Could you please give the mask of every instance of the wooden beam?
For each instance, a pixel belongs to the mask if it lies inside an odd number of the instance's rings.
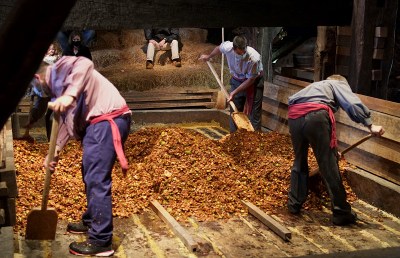
[[[200,102],[184,103],[180,102],[172,103],[165,103],[155,102],[153,103],[150,102],[146,103],[138,103],[140,104],[134,103],[127,103],[128,107],[133,110],[154,109],[173,108],[194,107],[202,107],[211,108],[215,107],[216,103],[214,102]]]
[[[1,15],[2,23],[0,34],[0,71],[1,84],[0,97],[0,128],[2,128],[10,116],[15,110],[20,100],[25,93],[26,89],[49,46],[64,22],[75,3],[75,0],[67,1],[59,1],[55,2],[50,0],[37,1],[25,0],[14,1],[14,6],[6,6],[10,10],[6,12],[0,11],[3,14],[7,13],[9,15]],[[0,4],[0,8],[5,8],[4,4]]]
[[[269,228],[284,240],[288,242],[291,238],[291,232],[285,227],[279,223],[260,209],[251,203],[246,201],[241,201],[248,209],[249,213],[256,217],[258,219],[265,225]]]
[[[348,152],[345,156],[345,160],[352,164],[369,172],[370,173],[380,177],[393,183],[400,185],[400,164],[388,160],[383,157],[364,151],[360,149],[355,150],[357,151],[352,151]]]
[[[354,4],[352,20],[352,38],[349,69],[350,68],[348,81],[354,92],[366,95],[371,95],[371,81],[372,73],[371,75],[372,65],[373,47],[375,35],[375,20],[370,17],[377,17],[377,7],[372,0],[354,0]]]
[[[383,126],[385,130],[384,138],[386,138],[396,142],[400,142],[400,118],[385,114],[371,110],[371,117],[374,124]],[[335,113],[335,117],[337,122],[344,124],[357,129],[364,132],[368,133],[369,129],[363,125],[355,122],[351,120],[344,110],[340,109]]]
[[[384,158],[393,162],[400,164],[400,143],[391,140],[383,137],[374,137],[369,140],[365,142],[361,145],[358,148],[367,152],[372,153],[376,155]],[[337,132],[337,136],[338,140],[347,144],[351,144],[355,139],[359,139],[363,137],[366,133],[353,127],[340,123],[336,123]]]
[[[99,0],[78,0],[65,23],[65,28],[89,28],[102,30],[125,29],[139,29],[147,27],[210,28],[233,27],[273,27],[286,26],[351,25],[352,5],[352,0],[328,0],[324,1],[312,0],[299,0],[295,1],[287,0],[280,1],[270,0],[257,0],[239,1],[221,0],[217,1],[211,0],[172,0],[168,1],[148,0],[111,0],[107,1]],[[0,4],[0,13],[6,14],[11,6],[4,4]],[[5,18],[1,15],[0,22],[4,22]],[[246,16],[242,14],[246,9]]]
[[[190,234],[165,210],[161,204],[155,200],[154,200],[150,202],[150,205],[152,209],[169,227],[181,240],[188,249],[193,252],[197,250],[198,246],[198,243],[194,241]]]

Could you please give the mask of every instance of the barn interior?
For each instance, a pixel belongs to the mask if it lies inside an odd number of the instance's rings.
[[[196,141],[184,143],[194,148],[182,150],[187,155],[197,154],[200,158],[209,149],[221,151],[226,144],[249,138],[255,143],[272,146],[278,160],[291,152],[278,152],[290,143],[287,114],[288,97],[313,82],[319,81],[334,73],[344,74],[355,93],[371,110],[373,119],[387,129],[383,137],[370,139],[347,153],[341,166],[350,199],[361,220],[356,225],[341,228],[330,225],[329,201],[318,177],[310,208],[299,217],[292,217],[281,204],[269,206],[259,199],[254,201],[271,219],[277,230],[263,223],[256,208],[245,202],[253,199],[240,192],[221,191],[219,195],[240,197],[244,203],[234,203],[230,217],[216,211],[214,216],[206,216],[201,212],[189,217],[174,198],[188,199],[203,198],[203,211],[213,206],[213,201],[197,192],[186,197],[182,191],[169,193],[170,202],[159,200],[166,210],[158,209],[153,195],[141,193],[137,198],[124,200],[115,213],[115,235],[113,242],[116,257],[307,257],[400,257],[400,209],[397,203],[400,192],[400,113],[400,57],[398,0],[361,1],[357,0],[322,1],[180,1],[95,1],[83,0],[63,2],[16,0],[0,3],[0,54],[0,68],[3,85],[0,91],[1,145],[0,194],[0,249],[5,257],[69,257],[67,242],[83,239],[65,233],[66,223],[79,214],[63,214],[68,204],[57,206],[64,199],[75,199],[60,186],[66,183],[53,177],[52,191],[57,193],[50,202],[62,218],[58,220],[56,238],[51,241],[25,240],[21,206],[31,202],[29,209],[40,204],[41,192],[30,187],[42,188],[42,176],[33,186],[22,183],[33,180],[23,176],[24,171],[41,171],[40,164],[47,146],[42,119],[31,132],[35,143],[20,140],[23,125],[28,118],[30,102],[25,96],[28,86],[48,47],[59,30],[90,29],[96,30],[96,37],[90,46],[95,68],[115,85],[124,97],[133,113],[132,136],[167,143],[151,150],[162,152],[180,144],[170,139],[152,139],[151,135],[168,135],[185,138],[202,137],[205,146]],[[224,40],[232,40],[235,35],[245,35],[250,43],[262,56],[265,75],[261,134],[251,135],[229,134],[229,112],[219,86],[206,64],[198,59],[201,54],[208,53]],[[146,70],[146,43],[142,28],[167,26],[180,28],[182,68],[173,67],[169,57],[158,51],[154,69]],[[344,149],[369,133],[367,129],[352,122],[341,109],[336,115],[339,149]],[[286,171],[290,175],[290,162],[264,160],[270,150],[260,148],[260,164],[272,163],[277,172]],[[221,56],[211,61],[224,83],[229,88],[229,69]],[[257,189],[257,183],[267,180],[289,180],[272,173],[268,178],[248,176],[244,193]],[[144,175],[133,172],[128,181],[138,188]],[[76,162],[73,155],[64,166],[66,177]],[[254,173],[268,168],[254,165],[250,168],[239,166],[244,171]],[[268,199],[271,203],[286,198],[284,192]],[[159,194],[160,183],[152,182],[151,190]],[[163,170],[161,186],[172,176]],[[73,205],[82,209],[84,198],[79,198]],[[138,154],[132,150],[132,162],[143,163],[136,160]],[[252,146],[240,145],[242,149],[251,152]],[[123,180],[114,179],[126,191]],[[134,138],[131,142],[148,149]],[[161,215],[170,213],[173,218],[169,220]],[[190,178],[179,178],[184,182],[192,182]],[[199,133],[194,136],[183,130]],[[126,205],[135,201],[136,207]],[[200,186],[193,182],[193,189]],[[275,139],[277,146],[268,137]]]

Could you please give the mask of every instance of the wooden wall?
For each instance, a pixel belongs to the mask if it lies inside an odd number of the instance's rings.
[[[373,174],[383,178],[400,186],[400,103],[396,103],[366,96],[357,94],[366,106],[371,110],[373,123],[377,125],[382,125],[386,131],[383,137],[379,138],[374,137],[358,146],[359,147],[347,153],[345,157],[347,161]],[[262,120],[263,126],[278,132],[288,134],[288,122],[287,117],[288,97],[307,86],[310,82],[301,81],[277,75],[275,75],[272,83],[265,82]],[[339,144],[339,150],[343,149],[369,133],[369,130],[362,125],[353,122],[343,110],[339,110],[335,115],[337,123],[337,133]]]

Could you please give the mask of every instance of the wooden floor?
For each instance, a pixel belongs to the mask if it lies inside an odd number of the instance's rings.
[[[302,211],[299,216],[289,214],[286,209],[274,215],[270,214],[273,218],[290,231],[292,236],[291,241],[285,241],[254,217],[250,215],[242,217],[235,217],[229,220],[210,222],[201,222],[191,219],[181,225],[198,244],[198,248],[194,251],[188,249],[181,240],[156,213],[150,209],[126,219],[114,219],[114,228],[113,247],[115,251],[114,257],[128,258],[145,257],[235,257],[297,257],[301,256],[322,257],[328,256],[337,257],[400,257],[400,219],[378,209],[358,199],[352,206],[358,215],[359,221],[354,225],[343,227],[334,226],[331,222],[331,211],[327,208],[320,211]],[[56,239],[52,241],[39,241],[27,240],[14,234],[14,245],[7,248],[13,248],[14,257],[73,257],[68,250],[69,242],[85,240],[85,236],[71,234],[66,232],[67,221],[58,221]],[[208,137],[216,139],[223,137],[227,131],[214,125],[210,126],[193,126],[192,129],[203,133]],[[0,250],[0,253],[13,253],[8,250]]]
[[[292,234],[292,238],[289,242],[282,239],[251,215],[243,217],[236,217],[226,221],[208,222],[199,222],[193,219],[182,225],[200,246],[194,253],[187,249],[183,243],[153,211],[147,210],[142,214],[133,216],[128,219],[115,219],[113,245],[116,251],[114,257],[236,257],[292,257],[312,255],[331,254],[341,255],[341,257],[369,257],[374,252],[383,253],[390,252],[394,258],[400,256],[400,219],[379,210],[362,201],[358,201],[352,205],[360,218],[358,224],[345,227],[333,226],[330,221],[330,211],[326,210],[315,212],[304,211],[300,216],[289,215],[286,211],[272,217],[288,228]],[[69,234],[65,231],[67,222],[59,221],[55,241],[29,241],[16,237],[14,241],[15,251],[14,257],[74,257],[68,253],[68,246],[71,241],[81,241],[86,237]]]

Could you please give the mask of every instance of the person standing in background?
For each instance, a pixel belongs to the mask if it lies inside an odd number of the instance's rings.
[[[261,55],[253,48],[247,45],[247,39],[243,36],[235,36],[232,42],[230,41],[226,41],[217,46],[209,55],[201,55],[199,59],[205,61],[209,61],[212,57],[223,54],[226,56],[227,61],[231,75],[230,86],[231,84],[230,95],[228,101],[233,101],[239,112],[244,112],[245,114],[250,116],[250,120],[253,126],[256,131],[261,131],[261,117],[264,79],[263,78],[263,68],[261,60]],[[230,132],[234,132],[238,129],[230,117]],[[230,108],[230,112],[232,113],[234,109]]]

